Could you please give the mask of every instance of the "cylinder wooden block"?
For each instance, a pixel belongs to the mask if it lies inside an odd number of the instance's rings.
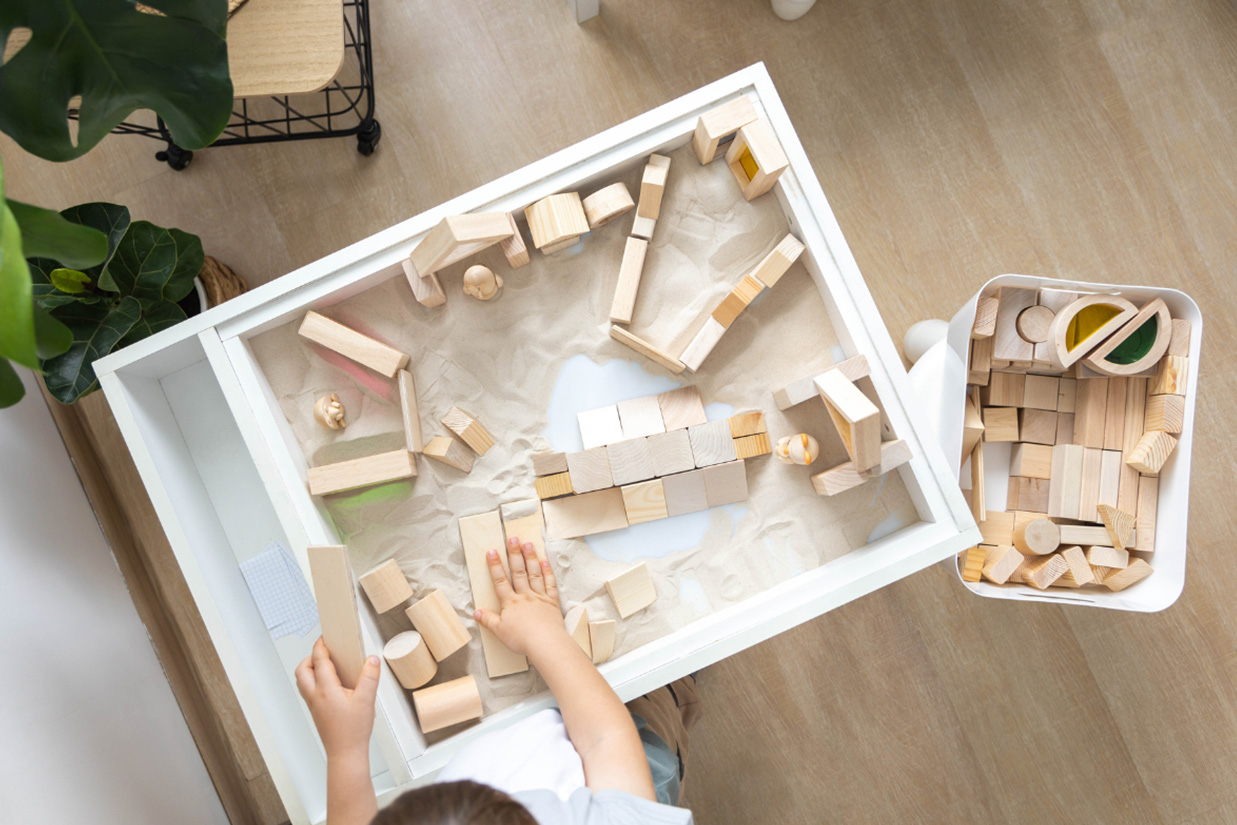
[[[1045,518],[1031,520],[1026,523],[1015,525],[1013,541],[1016,548],[1025,555],[1044,555],[1054,552],[1059,546],[1061,540],[1059,526]]]
[[[480,718],[483,713],[481,698],[475,679],[471,674],[461,678],[412,692],[412,698],[422,732],[428,733],[466,721]]]
[[[359,577],[360,584],[377,612],[384,613],[396,607],[413,596],[412,590],[397,563],[392,559],[377,566]]]
[[[437,664],[430,652],[421,634],[415,631],[406,631],[395,636],[384,646],[383,655],[402,686],[406,689],[416,689],[428,683],[437,673]]]
[[[423,637],[434,659],[440,662],[469,643],[471,637],[469,632],[462,622],[441,590],[435,590],[406,609],[406,615]]]

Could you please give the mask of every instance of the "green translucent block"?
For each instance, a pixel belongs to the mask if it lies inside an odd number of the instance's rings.
[[[1151,350],[1158,336],[1158,316],[1152,315],[1147,321],[1108,354],[1105,360],[1115,364],[1126,365],[1134,363],[1148,354]]]

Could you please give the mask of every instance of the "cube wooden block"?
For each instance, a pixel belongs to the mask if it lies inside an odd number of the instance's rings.
[[[535,490],[539,499],[551,499],[575,493],[569,471],[547,476],[540,476],[535,479]]]
[[[653,479],[637,484],[626,485],[621,488],[628,524],[633,525],[669,517],[663,483],[662,479]]]
[[[748,412],[732,416],[728,419],[732,437],[737,438],[768,432],[763,413],[759,412]]]
[[[573,488],[577,493],[586,493],[614,486],[607,447],[595,447],[583,451],[568,453],[566,457]]]
[[[693,386],[686,386],[662,393],[656,396],[661,409],[665,430],[685,429],[692,426],[706,423],[707,419],[698,387]]]
[[[1059,377],[1029,374],[1025,376],[1023,397],[1020,406],[1032,409],[1052,411],[1056,411],[1059,403]]]
[[[746,459],[772,454],[772,446],[767,433],[758,433],[753,435],[733,439],[737,458]]]
[[[1146,399],[1144,426],[1147,431],[1161,431],[1173,434],[1178,434],[1182,433],[1185,409],[1185,398],[1180,395],[1153,395]]]
[[[988,385],[981,390],[981,402],[984,407],[1020,407],[1024,401],[1026,375],[1022,373],[994,372],[990,375]]]
[[[436,436],[425,445],[423,453],[426,457],[448,465],[467,473],[471,471],[475,460],[475,454],[457,440],[449,436]]]
[[[1009,495],[1006,508],[1046,514],[1048,509],[1051,482],[1047,479],[1029,478],[1011,476],[1009,482]]]
[[[617,442],[623,440],[624,436],[617,405],[611,405],[597,409],[584,411],[577,414],[577,418],[584,449],[588,450]]]
[[[390,559],[375,567],[359,577],[359,582],[377,613],[384,613],[395,608],[414,595],[404,574],[395,560]]]
[[[648,480],[654,478],[655,470],[651,452],[646,438],[640,437],[617,442],[606,447],[613,486],[620,486]]]
[[[712,507],[735,503],[748,500],[748,491],[744,459],[738,459],[730,462],[703,467],[703,473],[708,504]]]
[[[534,472],[537,477],[559,474],[568,471],[565,452],[543,452],[541,453],[534,453],[532,457]]]
[[[633,439],[666,432],[666,429],[657,396],[646,396],[618,402],[617,408],[624,439]]]
[[[1016,442],[1019,438],[1019,428],[1018,409],[1010,407],[985,407],[982,411],[984,427],[983,440],[987,442]]]
[[[678,429],[648,437],[648,446],[652,459],[655,476],[662,477],[695,469],[695,462],[687,429]]]
[[[626,511],[621,489],[613,487],[599,491],[554,499],[542,502],[547,534],[554,539],[570,539],[623,528],[627,526]]]
[[[492,436],[476,417],[458,407],[452,407],[441,420],[444,425],[453,432],[469,447],[479,456],[483,456],[495,444]]]
[[[621,618],[626,618],[638,611],[646,608],[656,600],[657,596],[651,575],[645,563],[639,563],[621,574],[607,581],[605,586]]]
[[[709,506],[703,470],[693,470],[663,477],[662,480],[668,516],[676,516],[706,510]]]
[[[1167,355],[1161,360],[1157,374],[1152,384],[1151,393],[1155,395],[1168,394],[1185,396],[1188,376],[1189,358],[1182,356]]]
[[[308,469],[308,486],[311,495],[326,495],[413,477],[417,474],[414,454],[402,449]]]
[[[398,370],[406,366],[409,359],[408,355],[340,323],[308,310],[298,330],[299,335],[336,352],[388,378],[394,378]]]
[[[1058,412],[1030,408],[1019,410],[1020,426],[1019,437],[1020,441],[1044,445],[1052,445],[1056,443],[1056,439],[1058,427]]]
[[[688,431],[695,463],[698,468],[735,460],[736,456],[733,439],[730,433],[730,427],[727,419],[689,427]]]
[[[992,545],[1012,545],[1015,520],[1014,512],[992,511],[987,511],[984,519],[978,522],[983,544]]]

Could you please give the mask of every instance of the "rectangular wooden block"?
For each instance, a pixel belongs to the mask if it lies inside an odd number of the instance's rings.
[[[1103,585],[1111,591],[1118,592],[1127,588],[1150,575],[1154,571],[1147,562],[1141,559],[1135,559],[1124,569],[1112,571],[1103,581]]]
[[[654,478],[655,472],[652,456],[646,438],[640,437],[617,442],[606,447],[613,486],[620,486],[648,480]]]
[[[1127,393],[1128,379],[1123,377],[1110,377],[1108,381],[1108,391],[1103,442],[1103,448],[1109,450],[1122,450],[1125,424],[1124,423],[1127,407]]]
[[[967,383],[984,387],[990,383],[990,375],[992,367],[992,354],[994,342],[994,337],[978,339],[972,339],[970,346],[970,356]]]
[[[1027,562],[1022,573],[1022,582],[1038,589],[1043,590],[1054,583],[1071,568],[1061,555],[1053,553]]]
[[[593,664],[600,664],[609,660],[613,653],[616,639],[616,622],[612,620],[595,620],[588,623],[591,652]]]
[[[1101,545],[1095,545],[1088,548],[1086,552],[1087,562],[1093,566],[1105,567],[1115,569],[1122,569],[1129,565],[1129,551]]]
[[[1106,505],[1117,508],[1120,478],[1123,464],[1121,451],[1117,450],[1102,450],[1099,491],[1097,505]]]
[[[1188,357],[1168,355],[1161,359],[1158,372],[1153,381],[1151,392],[1153,395],[1168,394],[1184,396],[1186,392],[1189,361]]]
[[[1189,356],[1190,343],[1192,327],[1190,321],[1183,319],[1173,319],[1170,343],[1166,354],[1172,356],[1185,357]]]
[[[1006,506],[1022,511],[1047,514],[1051,482],[1047,479],[1029,478],[1010,476],[1009,500]]]
[[[1079,445],[1059,444],[1052,448],[1051,480],[1048,515],[1054,518],[1077,519],[1079,516],[1083,463],[1085,448]],[[1027,475],[1024,470],[1020,475]]]
[[[712,317],[724,327],[728,328],[734,321],[765,289],[765,285],[749,274],[722,300],[712,313]]]
[[[1074,413],[1076,408],[1076,391],[1077,379],[1070,377],[1060,377],[1058,380],[1058,392],[1057,409],[1058,413]]]
[[[993,546],[979,545],[985,552],[985,563],[983,569],[983,576],[996,584],[1005,584],[1014,572],[1022,566],[1024,556],[1013,546]]]
[[[1072,576],[1075,583],[1079,585],[1085,585],[1094,583],[1094,574],[1083,550],[1078,546],[1069,546],[1060,550],[1060,554],[1069,567],[1069,572]]]
[[[657,347],[616,325],[611,325],[610,332],[611,338],[623,344],[644,357],[649,359],[666,369],[673,374],[678,374],[684,371],[685,365],[679,360]]]
[[[409,259],[412,265],[421,276],[429,276],[453,263],[511,236],[513,224],[506,213],[492,212],[448,216],[427,233],[410,254]]]
[[[347,548],[343,546],[308,546],[307,553],[323,638],[342,685],[350,689],[355,687],[365,659],[356,595],[347,554]]]
[[[570,453],[566,456],[573,489],[578,493],[586,493],[614,486],[607,447],[602,446]]]
[[[816,493],[823,495],[834,495],[853,488],[868,480],[879,477],[895,469],[910,460],[912,455],[909,445],[903,439],[881,443],[881,461],[878,466],[867,471],[858,471],[852,462],[847,462],[810,477]],[[982,445],[977,445],[975,454],[982,454]]]
[[[1034,408],[1026,408],[1018,411],[1020,420],[1020,430],[1019,437],[1021,441],[1044,445],[1055,445],[1058,426],[1058,413]]]
[[[452,407],[445,416],[441,419],[442,423],[479,456],[483,456],[495,444],[492,436],[476,417],[458,407]]]
[[[537,495],[539,499],[551,499],[575,493],[569,471],[550,475],[537,477],[534,482]]]
[[[1059,524],[1058,528],[1062,546],[1073,545],[1087,546],[1108,545],[1110,541],[1106,528],[1102,526],[1078,524]]]
[[[1150,476],[1140,476],[1139,489],[1136,510],[1136,549],[1142,552],[1155,552],[1158,499],[1158,478]]]
[[[1145,416],[1145,429],[1177,434],[1182,433],[1185,409],[1185,400],[1183,396],[1177,395],[1153,395],[1146,399]]]
[[[693,386],[686,386],[662,393],[657,396],[666,430],[685,429],[694,425],[706,423],[707,419],[698,387]]]
[[[720,420],[690,427],[688,431],[695,464],[698,468],[736,460],[736,454],[728,420]]]
[[[879,409],[856,387],[854,383],[838,370],[830,370],[814,379],[817,389],[825,403],[826,408],[856,469],[862,471],[875,466],[881,462],[881,418]]]
[[[298,331],[299,335],[340,354],[388,378],[394,378],[398,370],[406,366],[409,360],[409,355],[311,310],[307,312]]]
[[[994,511],[986,511],[986,518],[977,522],[982,535],[982,543],[992,545],[1012,545],[1015,519],[1014,512]]]
[[[994,371],[990,376],[987,386],[981,390],[981,402],[984,407],[1018,407],[1022,405],[1025,397],[1025,386],[1027,375],[1022,373],[998,372]]]
[[[727,102],[701,115],[694,130],[692,143],[694,152],[701,164],[708,164],[715,159],[721,140],[733,134],[740,128],[756,120],[758,116],[754,106],[749,98],[745,95]]]
[[[659,217],[661,204],[668,175],[671,159],[662,155],[652,154],[645,168],[642,177],[637,209],[637,216],[656,221]]]
[[[453,467],[467,473],[471,471],[475,461],[475,454],[460,442],[449,436],[436,436],[425,445],[423,451],[424,456]]]
[[[534,472],[537,477],[559,474],[568,471],[565,452],[542,452],[534,453],[532,457]]]
[[[325,495],[417,476],[415,455],[404,449],[388,452],[308,469],[308,487],[311,495]]]
[[[794,381],[774,393],[774,400],[781,411],[809,400],[820,398],[815,383],[816,375],[809,375]],[[856,355],[828,368],[838,370],[850,380],[856,382],[869,376],[870,368],[865,355]]]
[[[993,358],[1012,361],[1033,361],[1034,350],[1033,345],[1020,336],[1016,327],[1017,318],[1023,310],[1036,305],[1038,301],[1038,290],[1033,288],[1001,287],[997,296],[999,302],[995,324]]]
[[[985,429],[979,408],[969,395],[965,401],[964,416],[964,428],[961,454],[963,463],[981,440]]]
[[[728,420],[732,437],[737,438],[768,432],[763,413],[757,411],[743,413],[731,416]]]
[[[1021,406],[1026,408],[1049,411],[1057,411],[1059,404],[1059,378],[1055,376],[1029,374],[1025,376],[1024,391]]]
[[[742,459],[754,458],[771,454],[772,446],[767,433],[758,433],[753,435],[740,437],[734,439],[736,457]]]
[[[404,426],[407,450],[411,452],[421,452],[424,447],[414,380],[412,375],[408,370],[402,369],[397,372],[397,383],[399,396],[401,404],[401,414]]]
[[[997,298],[981,296],[977,302],[975,319],[971,334],[973,339],[990,337],[994,334],[998,304]]]
[[[1057,412],[1057,428],[1055,444],[1069,444],[1074,442],[1074,423],[1075,417],[1073,413],[1065,413]]]
[[[970,471],[971,487],[970,504],[973,517],[977,522],[981,522],[986,516],[987,509],[986,490],[986,479],[983,443],[975,444],[970,457]]]
[[[500,508],[500,515],[506,539],[518,538],[521,544],[532,544],[538,560],[546,560],[544,532],[544,518],[541,502],[537,499],[525,499],[503,504]]]
[[[610,313],[611,323],[631,324],[644,266],[649,241],[636,237],[628,237],[621,262]]]
[[[1127,464],[1143,475],[1157,475],[1175,448],[1178,440],[1166,432],[1153,430],[1145,433],[1135,445],[1133,449],[1125,460]]]
[[[804,244],[792,234],[787,234],[778,243],[756,266],[749,275],[768,288],[773,288],[785,274],[793,263],[799,258],[805,249]]]
[[[628,524],[633,525],[669,517],[662,479],[653,479],[642,483],[627,485],[621,488]]]
[[[668,476],[662,479],[668,515],[673,516],[702,511],[709,508],[703,470],[693,470]]]
[[[545,501],[543,507],[547,533],[553,539],[570,539],[623,528],[627,526],[626,511],[621,489],[614,487],[598,491]]]
[[[1075,442],[1085,447],[1102,448],[1104,444],[1109,382],[1109,378],[1078,379],[1076,393],[1076,404],[1074,430]]]
[[[618,402],[617,408],[624,439],[633,439],[666,432],[666,429],[657,396],[645,396]]]
[[[620,420],[617,405],[611,405],[597,409],[584,411],[577,414],[578,423],[585,451],[615,443],[624,439],[623,429]]]
[[[764,119],[758,119],[738,129],[726,155],[726,162],[739,185],[745,200],[750,201],[769,191],[788,166],[788,161],[769,122]]]
[[[1099,499],[1103,451],[1095,448],[1084,448],[1081,478],[1079,492],[1079,514],[1077,518],[1084,521],[1098,522],[1099,518],[1097,510]]]
[[[715,319],[710,316],[685,349],[679,359],[689,371],[695,372],[699,369],[727,329]]]
[[[506,549],[505,535],[500,513],[495,511],[459,518],[458,526],[475,608],[499,612],[499,602],[488,566],[487,556],[488,550],[496,550],[505,570],[510,572]],[[529,665],[525,657],[510,650],[487,628],[479,626],[487,670],[491,678],[526,671]]]
[[[415,300],[422,305],[428,308],[436,308],[446,303],[446,296],[437,273],[433,272],[423,276],[418,273],[411,260],[405,259],[402,263],[402,268]]]
[[[1016,442],[1019,438],[1019,409],[1011,407],[985,407],[982,411],[984,427],[983,440],[987,442]]]
[[[691,446],[689,432],[685,429],[678,429],[648,437],[648,446],[652,459],[655,476],[662,477],[695,469],[695,461]]]
[[[656,590],[646,564],[642,562],[606,582],[605,586],[621,618],[626,618],[652,604],[657,598]]]
[[[508,223],[511,235],[499,241],[500,248],[504,255],[509,266],[514,270],[530,264],[530,255],[513,213],[507,213]]]
[[[711,465],[703,468],[703,473],[708,504],[712,507],[746,501],[748,497],[745,462],[742,458],[728,463]]]
[[[983,569],[986,559],[986,549],[981,546],[976,546],[963,551],[959,557],[963,581],[972,582],[981,582]]]
[[[654,219],[643,217],[637,214],[633,218],[631,236],[641,238],[647,240],[651,240],[656,224]]]
[[[1129,457],[1145,430],[1145,411],[1149,378],[1130,377],[1126,383],[1126,407],[1122,445],[1123,462]],[[1129,465],[1123,464],[1118,491],[1118,509],[1133,513],[1137,507],[1138,485],[1139,472]]]

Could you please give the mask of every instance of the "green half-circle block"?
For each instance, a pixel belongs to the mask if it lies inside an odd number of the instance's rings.
[[[1150,352],[1158,336],[1158,316],[1152,315],[1147,321],[1108,354],[1105,360],[1112,363],[1122,365],[1132,364],[1144,357]]]

